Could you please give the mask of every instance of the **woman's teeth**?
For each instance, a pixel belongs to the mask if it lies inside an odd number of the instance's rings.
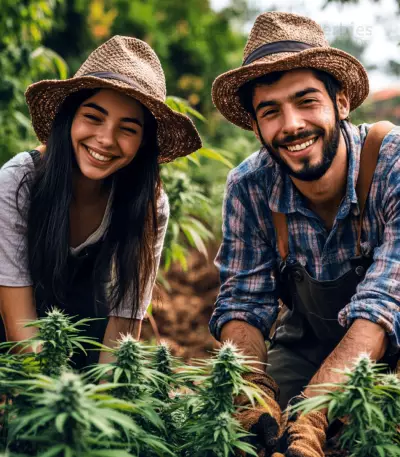
[[[96,152],[89,148],[87,148],[88,151],[91,156],[100,161],[107,162],[111,161],[112,159],[112,157],[107,157]]]
[[[306,148],[312,144],[317,140],[317,137],[306,142],[292,146],[286,145],[287,149],[292,152],[296,151],[300,151]]]

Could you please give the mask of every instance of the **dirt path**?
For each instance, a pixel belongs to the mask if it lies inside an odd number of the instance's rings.
[[[182,357],[188,362],[193,358],[202,358],[209,357],[212,350],[217,348],[219,344],[209,333],[208,324],[219,288],[219,275],[211,260],[214,258],[215,252],[210,252],[209,262],[199,252],[193,252],[188,259],[188,271],[184,273],[178,265],[172,266],[167,276],[171,291],[159,289],[158,293],[153,305],[153,314],[162,339],[166,340],[170,345],[175,355]],[[149,322],[145,322],[143,329],[143,339],[155,338]]]

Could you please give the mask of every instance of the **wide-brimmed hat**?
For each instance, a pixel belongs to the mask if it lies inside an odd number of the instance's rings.
[[[217,77],[213,84],[212,91],[213,102],[218,110],[231,122],[247,130],[251,130],[251,118],[240,102],[238,94],[239,88],[251,80],[275,71],[284,71],[302,68],[311,68],[321,70],[331,74],[338,80],[346,91],[350,101],[350,110],[354,109],[362,103],[368,95],[369,87],[368,77],[366,71],[360,62],[348,53],[330,46],[325,37],[322,29],[318,24],[309,18],[289,13],[275,12],[268,12],[258,16],[250,33],[244,52],[242,67],[227,72]]]
[[[166,90],[165,77],[158,57],[148,44],[136,38],[120,36],[114,36],[90,54],[87,59],[72,78],[64,80],[44,80],[30,85],[25,94],[31,117],[33,126],[40,142],[46,143],[55,117],[61,105],[67,96],[82,89],[95,88],[103,88],[114,89],[133,97],[144,105],[154,116],[157,122],[157,140],[160,153],[159,162],[168,162],[178,157],[187,155],[199,149],[202,145],[199,135],[192,121],[185,115],[175,112],[165,104],[166,96]]]

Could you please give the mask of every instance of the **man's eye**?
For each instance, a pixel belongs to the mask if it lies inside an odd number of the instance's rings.
[[[309,104],[315,101],[315,99],[306,99],[302,101],[302,104]]]
[[[273,110],[269,110],[264,112],[262,116],[263,117],[268,117],[272,115],[277,113],[279,111],[275,109]]]
[[[101,120],[101,119],[93,115],[89,114],[85,114],[84,117],[85,117],[96,122],[100,122]]]

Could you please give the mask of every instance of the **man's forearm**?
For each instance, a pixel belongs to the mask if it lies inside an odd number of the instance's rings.
[[[387,338],[385,330],[382,327],[367,320],[359,319],[354,322],[345,335],[314,376],[307,387],[304,392],[306,396],[311,397],[321,393],[311,388],[312,385],[326,383],[337,383],[342,382],[347,378],[342,374],[331,370],[336,369],[342,370],[346,367],[350,367],[354,360],[362,353],[368,353],[373,361],[380,360],[383,356],[387,347]]]
[[[246,355],[251,357],[258,362],[262,362],[256,367],[265,371],[265,365],[267,362],[267,352],[264,337],[259,329],[243,321],[233,320],[224,325],[221,332],[221,342],[229,341],[233,342],[238,348],[241,351]]]

